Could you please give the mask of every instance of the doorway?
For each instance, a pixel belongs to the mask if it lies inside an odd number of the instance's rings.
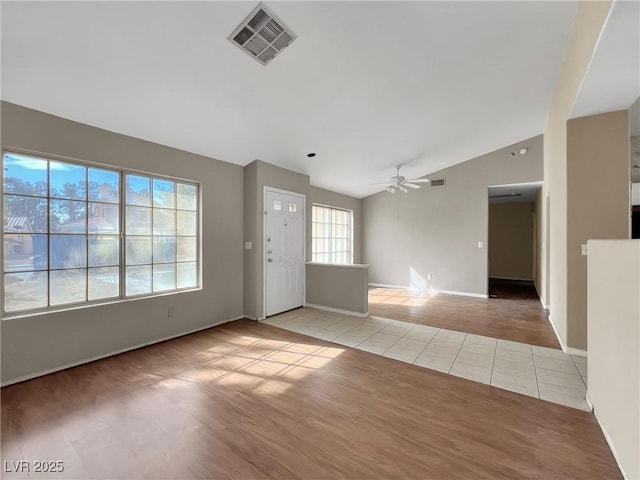
[[[264,301],[265,317],[303,306],[305,298],[305,195],[285,191],[265,186],[264,197],[265,212],[264,227]]]
[[[517,298],[528,297],[537,298],[535,284],[540,274],[537,263],[540,257],[539,221],[540,199],[541,182],[494,186],[489,188],[488,271],[489,296],[493,298],[502,298],[513,297]]]

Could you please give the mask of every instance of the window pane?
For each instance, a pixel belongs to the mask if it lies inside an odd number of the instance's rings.
[[[156,207],[171,208],[175,208],[175,183],[170,181],[155,179],[153,181],[153,205]]]
[[[153,291],[155,292],[171,290],[176,288],[176,265],[172,263],[170,264],[153,265]]]
[[[5,311],[10,312],[29,309],[42,308],[47,306],[48,284],[48,274],[45,270],[44,272],[26,273],[17,273],[4,275],[4,305]]]
[[[150,179],[146,177],[131,175],[126,175],[126,203],[130,205],[151,206],[150,195]]]
[[[197,258],[197,241],[196,237],[177,237],[177,261],[195,261]]]
[[[46,233],[48,226],[48,202],[45,198],[8,195],[4,195],[4,232],[9,233]]]
[[[196,212],[189,211],[185,211],[177,210],[177,233],[181,235],[197,235],[197,216]]]
[[[86,269],[73,269],[69,270],[50,271],[50,305],[57,305],[82,302],[86,301]]]
[[[50,228],[52,233],[86,233],[86,203],[78,201],[56,200],[50,200]]]
[[[50,261],[52,269],[67,268],[86,267],[86,245],[87,237],[83,235],[51,235],[50,240]]]
[[[115,204],[103,203],[89,203],[89,214],[88,225],[89,233],[119,233],[119,206]]]
[[[102,268],[91,268],[88,272],[88,300],[94,300],[106,298],[113,298],[119,296],[119,267],[104,267]]]
[[[154,237],[153,241],[154,247],[153,262],[155,263],[176,262],[176,237]]]
[[[47,235],[26,235],[4,234],[4,271],[8,273],[11,272],[22,271],[43,270],[47,269],[48,256],[47,239]]]
[[[152,263],[152,237],[148,236],[144,237],[141,236],[137,237],[127,237],[126,242],[126,265],[144,264],[148,264]]]
[[[126,207],[126,235],[151,235],[151,208],[137,207]]]
[[[86,177],[87,171],[86,167],[60,162],[50,161],[50,196],[60,198],[74,200],[86,200]]]
[[[102,202],[119,203],[119,184],[120,176],[118,172],[111,171],[92,168],[88,168],[89,186],[89,200]]]
[[[22,194],[36,196],[46,196],[48,188],[48,161],[14,154],[6,154],[4,157],[4,192]]]
[[[153,235],[176,235],[175,222],[175,215],[176,211],[167,209],[161,209],[153,208]]]
[[[106,266],[113,266],[119,264],[119,237],[102,235],[103,236],[89,236],[89,267]]]
[[[177,287],[182,288],[197,287],[197,265],[194,261],[193,263],[181,263],[177,264]]]
[[[126,295],[138,295],[147,293],[151,293],[152,275],[152,267],[149,265],[145,266],[135,266],[127,267],[126,272]]]
[[[197,206],[197,187],[194,185],[189,185],[185,184],[177,183],[176,187],[177,191],[177,208],[187,210],[196,210]]]

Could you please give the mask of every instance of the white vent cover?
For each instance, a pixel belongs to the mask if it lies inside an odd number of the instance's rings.
[[[442,179],[434,179],[430,180],[430,183],[431,187],[445,186],[446,182],[445,183],[445,178],[440,178]]]
[[[263,65],[267,64],[296,39],[296,34],[289,28],[261,2],[251,13],[233,32],[228,38],[229,41],[237,46]]]

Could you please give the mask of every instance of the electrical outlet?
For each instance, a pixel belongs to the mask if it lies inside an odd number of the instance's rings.
[[[428,273],[430,274],[427,274],[427,280],[432,280],[432,274]]]
[[[581,247],[581,255],[586,256],[588,255],[588,251],[587,244],[582,244]]]
[[[482,241],[478,241],[477,243],[477,247],[480,249],[484,248],[484,242]]]
[[[168,317],[171,318],[175,317],[175,308],[174,306],[170,306],[168,309]]]

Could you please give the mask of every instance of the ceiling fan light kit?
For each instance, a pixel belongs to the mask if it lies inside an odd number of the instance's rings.
[[[394,194],[398,191],[401,191],[403,193],[408,193],[409,188],[414,189],[418,189],[422,187],[416,183],[428,183],[430,179],[423,178],[411,179],[407,179],[403,176],[400,175],[400,169],[402,165],[396,165],[396,175],[389,178],[389,183],[385,189],[388,193]],[[386,181],[381,183],[387,183]]]

